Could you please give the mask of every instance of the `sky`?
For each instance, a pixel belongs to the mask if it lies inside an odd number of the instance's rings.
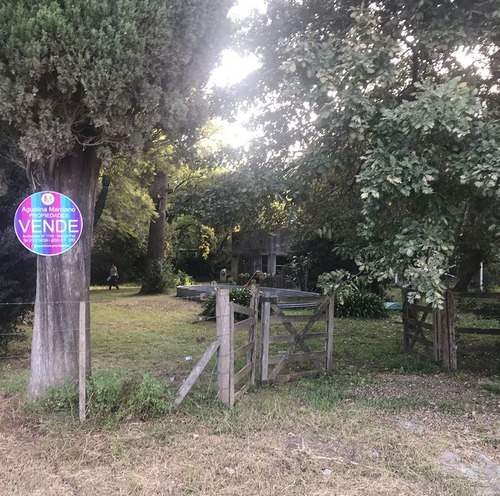
[[[259,63],[258,58],[254,55],[250,55],[243,57],[232,50],[227,49],[222,51],[219,65],[213,71],[209,82],[209,86],[229,87],[243,80],[247,75],[255,70],[259,67]],[[240,112],[237,116],[235,122],[217,120],[221,127],[220,139],[234,147],[244,146],[256,135],[245,127],[245,123],[248,123],[250,116],[244,112]],[[231,9],[228,15],[233,21],[237,22],[247,17],[256,9],[260,14],[265,12],[266,0],[238,0]]]

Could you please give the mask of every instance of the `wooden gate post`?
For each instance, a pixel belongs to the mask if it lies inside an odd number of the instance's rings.
[[[219,342],[218,361],[218,373],[219,399],[231,409],[234,404],[234,386],[233,331],[232,326],[233,316],[232,307],[229,297],[229,290],[225,289],[219,289],[216,294],[216,310],[217,338]]]
[[[79,419],[82,423],[86,418],[86,380],[87,370],[86,371],[87,358],[86,323],[86,303],[81,300],[79,308],[79,351],[78,353],[79,363]]]
[[[257,349],[257,333],[259,302],[259,285],[254,284],[251,288],[251,294],[250,307],[253,313],[254,323],[249,327],[248,336],[248,341],[249,343],[253,342],[253,345],[249,351],[247,355],[247,364],[251,362],[251,371],[249,381],[252,386],[255,385]]]
[[[453,292],[450,290],[446,290],[446,304],[447,324],[448,330],[449,352],[449,366],[450,370],[457,370],[457,347],[456,343],[455,322],[456,311],[454,301]]]
[[[271,295],[269,292],[265,292],[262,299],[261,314],[261,347],[260,370],[260,381],[263,383],[268,381],[269,359],[269,348],[270,326],[271,302]]]
[[[408,306],[408,291],[402,287],[401,291],[402,293],[402,302],[403,310],[402,308],[403,318],[403,348],[405,353],[409,353],[410,351],[409,341],[408,328],[409,311]]]
[[[330,298],[328,306],[327,334],[326,349],[327,354],[326,361],[326,370],[327,374],[332,373],[333,367],[333,348],[334,326],[334,312],[335,298],[333,294]]]

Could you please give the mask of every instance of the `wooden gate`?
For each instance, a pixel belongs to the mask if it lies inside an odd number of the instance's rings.
[[[200,376],[212,357],[217,353],[218,383],[219,388],[218,396],[221,401],[232,409],[237,398],[247,391],[255,382],[256,342],[256,332],[258,317],[258,286],[253,285],[252,290],[251,301],[249,307],[236,304],[230,301],[228,289],[218,289],[216,296],[216,306],[217,340],[210,345],[190,374],[179,389],[174,400],[174,405],[180,404]],[[246,316],[244,320],[235,323],[235,314]],[[235,374],[235,366],[242,367]],[[241,336],[244,330],[246,336]]]
[[[429,359],[436,362],[440,362],[441,358],[441,345],[439,337],[439,310],[426,306],[416,304],[408,302],[408,292],[403,289],[403,301],[404,351],[419,358]]]
[[[403,290],[403,333],[404,351],[419,358],[428,359],[443,366],[447,369],[457,370],[457,361],[454,324],[455,314],[453,303],[453,293],[448,290],[445,296],[445,304],[443,309],[437,309],[427,306],[410,303],[408,299],[408,290]]]
[[[289,300],[298,303],[297,297],[288,298],[283,296],[278,301],[277,297],[273,297],[268,293],[264,293],[262,300],[261,320],[261,344],[260,379],[263,383],[275,380],[290,380],[298,377],[316,375],[322,373],[331,373],[332,369],[334,318],[334,297],[308,297],[301,303],[318,303],[312,315],[300,315],[296,313],[292,315],[286,315],[279,304]],[[284,374],[285,369],[289,364],[299,362],[310,362],[309,368],[290,373]],[[276,335],[276,326],[272,329],[272,324],[282,324],[289,334],[283,335]],[[325,330],[321,332],[313,331],[314,324],[320,321],[326,322]],[[271,355],[270,348],[283,347],[283,345],[289,345],[285,351]],[[302,328],[298,328],[297,324],[305,324]]]

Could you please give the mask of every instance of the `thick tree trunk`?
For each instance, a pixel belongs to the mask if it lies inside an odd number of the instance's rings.
[[[151,220],[150,224],[145,275],[141,289],[139,294],[152,294],[164,292],[164,283],[162,271],[165,251],[166,209],[167,192],[168,184],[168,176],[163,172],[158,172],[155,177],[150,193],[155,205],[155,209],[157,216]]]
[[[83,230],[79,241],[69,250],[61,255],[51,256],[38,256],[35,311],[31,356],[31,378],[27,392],[33,397],[41,396],[49,386],[56,384],[69,377],[78,378],[78,344],[79,308],[81,300],[86,302],[87,364],[87,371],[90,371],[90,324],[89,299],[91,242],[95,200],[100,162],[93,148],[75,150],[73,154],[60,161],[56,167],[53,176],[47,179],[42,189],[57,191],[67,196],[77,204],[83,217]]]

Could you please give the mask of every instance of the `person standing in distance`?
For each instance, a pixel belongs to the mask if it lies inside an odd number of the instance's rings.
[[[109,277],[108,278],[109,286],[109,290],[111,290],[112,286],[116,287],[117,291],[119,289],[118,282],[118,277],[119,279],[117,267],[113,264],[110,269]]]

